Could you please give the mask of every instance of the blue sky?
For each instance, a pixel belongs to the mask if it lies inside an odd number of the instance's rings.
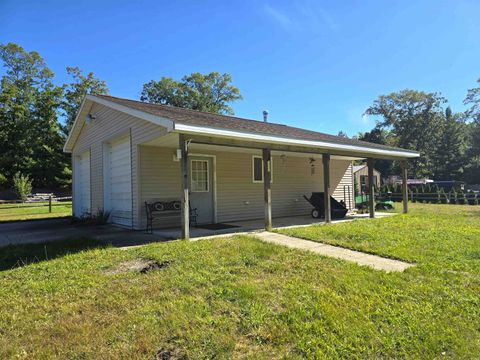
[[[464,111],[462,103],[468,88],[473,87],[480,74],[480,1],[392,1],[320,1],[304,0],[282,1],[106,1],[0,0],[0,43],[15,42],[27,49],[39,51],[56,75],[56,81],[61,84],[66,80],[65,66],[77,66],[86,71],[92,71],[107,82],[111,95],[138,99],[143,83],[166,76],[179,78],[192,72],[229,72],[245,99],[233,104],[236,115],[261,120],[262,109],[269,109],[272,121],[335,134],[341,129],[351,135],[373,128],[374,120],[361,115],[378,95],[407,88],[429,91],[438,91],[448,98],[454,111]]]

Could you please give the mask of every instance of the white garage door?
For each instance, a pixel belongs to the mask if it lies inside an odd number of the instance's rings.
[[[75,199],[74,214],[76,217],[80,217],[85,214],[90,212],[90,152],[88,151],[75,158],[76,163],[75,166]]]
[[[108,171],[109,177],[107,184],[107,193],[109,197],[108,202],[111,215],[111,222],[127,226],[132,226],[132,204],[131,181],[131,161],[130,138],[125,138],[111,143],[109,148],[109,167]]]

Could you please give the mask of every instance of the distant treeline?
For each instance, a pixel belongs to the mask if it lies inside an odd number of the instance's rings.
[[[374,116],[377,121],[376,125],[371,131],[358,135],[360,140],[389,145],[418,151],[422,155],[417,159],[409,160],[409,178],[428,178],[436,180],[460,180],[470,184],[480,184],[480,78],[476,87],[466,91],[466,96],[464,103],[468,108],[463,112],[453,112],[446,99],[438,93],[430,93],[413,90],[405,90],[381,96],[366,110],[366,115]],[[399,164],[391,161],[377,160],[374,166],[385,176],[399,174]]]

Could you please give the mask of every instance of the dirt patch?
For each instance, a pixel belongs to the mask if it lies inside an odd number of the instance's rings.
[[[156,354],[155,359],[158,360],[187,360],[187,357],[182,350],[178,349],[160,349]]]
[[[168,260],[160,262],[155,260],[149,259],[136,259],[120,263],[117,267],[113,269],[109,269],[106,273],[115,274],[129,272],[134,272],[144,274],[148,273],[152,271],[163,269],[167,267],[172,263]]]

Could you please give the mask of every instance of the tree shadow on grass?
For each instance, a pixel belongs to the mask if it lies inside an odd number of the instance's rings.
[[[39,244],[9,245],[0,249],[0,271],[9,270],[15,268],[21,267],[40,262],[50,260],[70,254],[78,253],[85,250],[89,250],[97,248],[104,248],[110,246],[102,242],[87,238],[81,238],[77,239],[69,239]]]

